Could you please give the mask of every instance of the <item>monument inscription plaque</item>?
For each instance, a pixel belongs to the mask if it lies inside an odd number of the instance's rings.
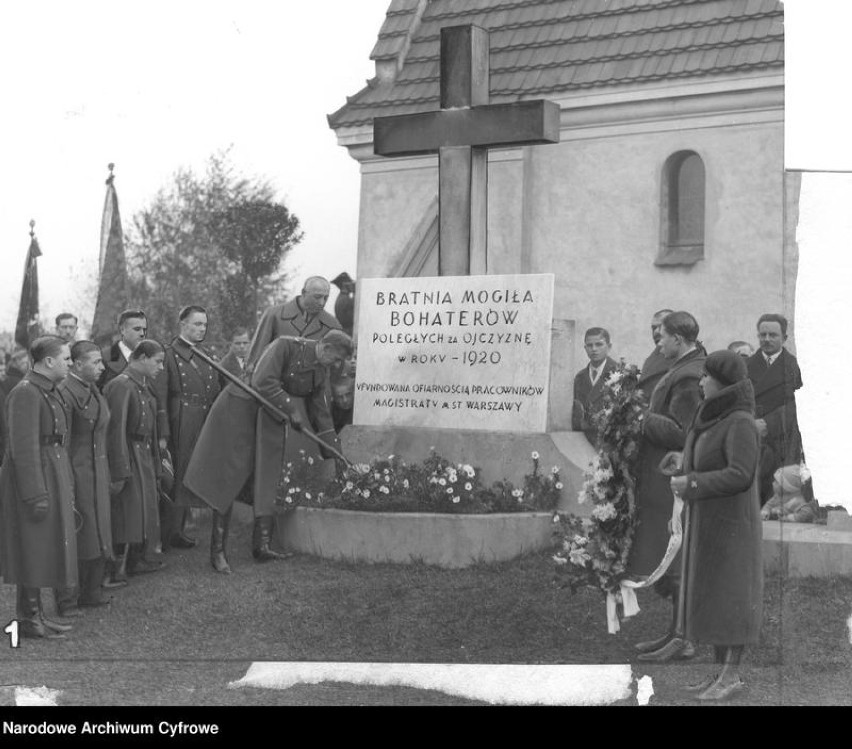
[[[397,426],[543,433],[547,428],[554,274],[514,275],[450,276],[359,280],[358,371],[355,388],[354,421],[356,425]]]

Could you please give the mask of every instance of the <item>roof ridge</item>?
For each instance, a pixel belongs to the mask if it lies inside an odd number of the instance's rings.
[[[651,27],[646,30],[632,30],[596,35],[587,35],[580,38],[573,38],[568,44],[575,43],[597,41],[692,28],[710,28],[737,23],[743,23],[743,17],[727,16],[715,20],[711,23],[698,20]],[[511,44],[503,46],[491,45],[490,52],[510,51],[516,49],[535,49],[551,46],[564,46],[567,42],[561,38],[539,42]],[[526,28],[545,27],[559,22],[564,19],[551,19],[546,21],[530,21],[501,26],[490,33],[494,34]],[[767,13],[755,14],[747,17],[749,21],[762,20],[778,16],[783,17],[783,11],[772,11]],[[440,39],[440,34],[423,35],[416,40],[418,44],[436,41]],[[434,55],[410,57],[406,60],[413,62],[421,62],[433,59]]]
[[[777,41],[784,38],[783,34],[768,36],[747,40],[735,40],[728,42],[724,42],[688,45],[656,50],[582,58],[561,63],[557,62],[507,66],[490,68],[490,75],[513,72],[540,70],[570,66],[576,66],[591,63],[600,63],[662,56],[715,49],[751,46],[771,40]],[[400,85],[405,85],[430,82],[439,80],[439,76],[433,75],[428,76],[412,77],[397,80]]]
[[[581,20],[644,12],[654,12],[667,9],[671,7],[708,4],[715,0],[663,0],[657,2],[616,7],[605,7],[595,11],[561,16],[554,19],[549,19],[548,23],[569,20]],[[487,7],[480,10],[457,10],[430,15],[427,21],[441,20],[450,18],[469,17],[478,13],[486,14],[496,11],[506,11],[530,7],[530,0],[514,0],[514,2]],[[553,5],[565,2],[565,0],[535,0],[535,5]],[[775,12],[783,14],[783,8],[776,8]],[[573,0],[578,4],[582,4],[585,0]]]

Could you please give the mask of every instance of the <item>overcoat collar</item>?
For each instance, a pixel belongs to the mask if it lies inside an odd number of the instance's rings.
[[[693,424],[693,431],[704,431],[735,411],[743,411],[753,415],[755,410],[754,388],[750,380],[747,378],[724,388],[711,397],[704,401],[697,411]]]
[[[64,387],[75,400],[81,408],[85,408],[89,401],[95,393],[96,389],[71,373],[63,381]]]
[[[29,370],[23,379],[35,385],[45,392],[51,392],[55,390],[55,383],[45,376],[33,370]]]
[[[131,380],[141,388],[147,387],[151,384],[145,376],[128,366],[124,371],[123,374],[127,375]]]

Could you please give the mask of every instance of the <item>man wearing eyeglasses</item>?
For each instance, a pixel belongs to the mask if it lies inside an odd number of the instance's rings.
[[[146,338],[147,328],[147,320],[143,310],[124,310],[119,316],[118,323],[120,337],[118,341],[103,352],[104,370],[98,381],[98,387],[102,390],[107,383],[123,372],[132,352],[141,341]]]

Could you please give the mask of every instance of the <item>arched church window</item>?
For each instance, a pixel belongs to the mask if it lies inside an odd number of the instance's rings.
[[[699,155],[692,151],[680,151],[670,156],[664,165],[662,179],[661,214],[661,244],[656,265],[690,265],[704,258],[705,178],[704,163]]]

